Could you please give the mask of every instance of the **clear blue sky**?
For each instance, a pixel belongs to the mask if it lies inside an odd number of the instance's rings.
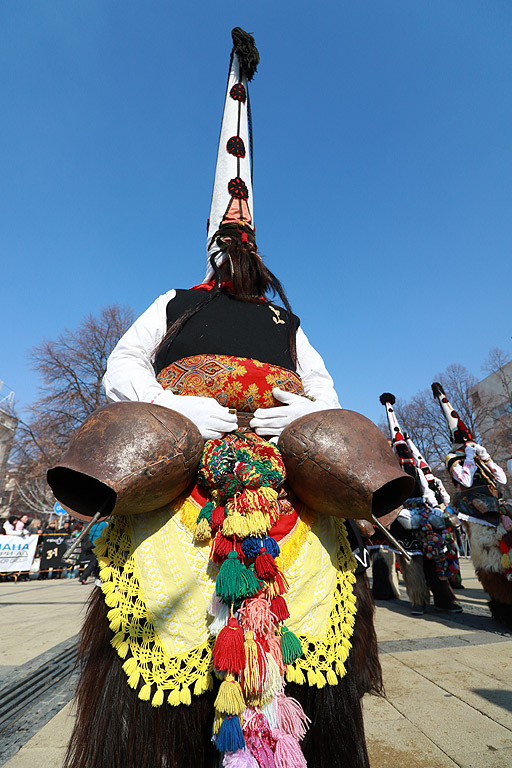
[[[254,197],[258,244],[269,266],[282,280],[304,328],[334,376],[342,404],[378,420],[382,417],[378,397],[385,389],[405,398],[431,383],[434,374],[456,361],[478,374],[490,347],[510,348],[512,189],[512,7],[509,0],[364,0],[213,2],[174,3],[167,0],[5,0],[0,7],[0,89],[3,115],[0,127],[0,216],[2,343],[0,378],[14,389],[21,409],[35,397],[37,380],[27,367],[27,349],[111,303],[130,304],[138,315],[161,291],[199,283],[204,271],[205,235],[233,25],[254,33],[262,60],[251,89],[254,124]]]

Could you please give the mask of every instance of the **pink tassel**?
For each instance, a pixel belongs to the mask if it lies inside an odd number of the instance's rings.
[[[223,768],[258,768],[258,763],[249,750],[245,749],[246,750],[239,750],[234,753],[225,753],[223,761]]]
[[[281,647],[280,639],[275,635],[270,635],[266,638],[270,655],[273,657],[277,664],[281,675],[284,676],[286,669],[283,661],[283,657]]]
[[[274,756],[276,768],[307,768],[307,763],[296,739],[280,730],[273,730],[272,735],[276,742]]]
[[[262,742],[256,742],[254,743],[249,743],[249,749],[256,760],[257,764],[261,768],[276,768],[276,765],[272,751],[270,747]]]
[[[275,618],[271,611],[269,601],[260,596],[245,601],[239,612],[240,619],[242,626],[245,630],[251,630],[260,635],[264,636],[270,633],[275,622]]]
[[[277,717],[280,730],[291,736],[298,741],[303,740],[311,721],[307,716],[298,701],[291,697],[287,697],[284,693],[279,693],[277,699]]]

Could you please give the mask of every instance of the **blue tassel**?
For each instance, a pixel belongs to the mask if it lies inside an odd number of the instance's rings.
[[[246,746],[240,723],[240,718],[236,715],[228,715],[222,722],[216,741],[216,746],[219,752],[235,752],[239,750],[244,750]]]
[[[242,548],[244,553],[247,558],[256,558],[260,551],[261,547],[261,538],[250,536],[245,538],[242,542]]]
[[[277,542],[274,538],[270,537],[265,537],[262,542],[262,546],[266,549],[267,553],[273,557],[274,559],[278,557],[280,553],[280,548]]]

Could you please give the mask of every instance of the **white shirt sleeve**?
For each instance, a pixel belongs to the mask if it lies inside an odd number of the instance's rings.
[[[476,466],[474,459],[466,456],[464,463],[460,461],[456,462],[452,467],[451,471],[453,476],[459,483],[465,487],[471,487],[473,482],[473,478],[476,471]]]
[[[158,297],[148,309],[140,316],[119,341],[109,357],[103,383],[109,402],[126,401],[152,402],[166,390],[156,381],[153,365],[154,351],[167,331],[166,306],[175,296],[177,292],[173,289]]]
[[[318,352],[312,347],[301,327],[298,327],[296,338],[297,352],[297,373],[301,378],[304,388],[306,394],[312,396],[318,401],[325,405],[326,409],[337,408],[341,408],[334,386],[333,380],[326,368],[322,358]]]
[[[492,473],[495,477],[497,482],[501,484],[506,484],[507,480],[506,475],[503,469],[492,460],[488,460],[485,465],[490,469]]]

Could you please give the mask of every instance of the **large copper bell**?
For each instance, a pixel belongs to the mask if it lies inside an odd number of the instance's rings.
[[[343,518],[363,519],[371,521],[373,515],[387,524],[396,516],[401,505],[410,494],[415,481],[401,470],[397,460],[385,437],[375,424],[361,414],[349,410],[335,409],[309,414],[294,421],[283,430],[278,443],[287,471],[287,480],[292,490],[302,502],[315,511]]]
[[[138,402],[120,402],[102,407],[93,413],[75,433],[59,464],[48,470],[47,480],[56,498],[72,515],[82,520],[87,520],[100,510],[102,518],[111,513],[128,515],[152,511],[172,501],[195,479],[203,447],[203,441],[197,427],[188,419],[179,413],[157,405]]]

